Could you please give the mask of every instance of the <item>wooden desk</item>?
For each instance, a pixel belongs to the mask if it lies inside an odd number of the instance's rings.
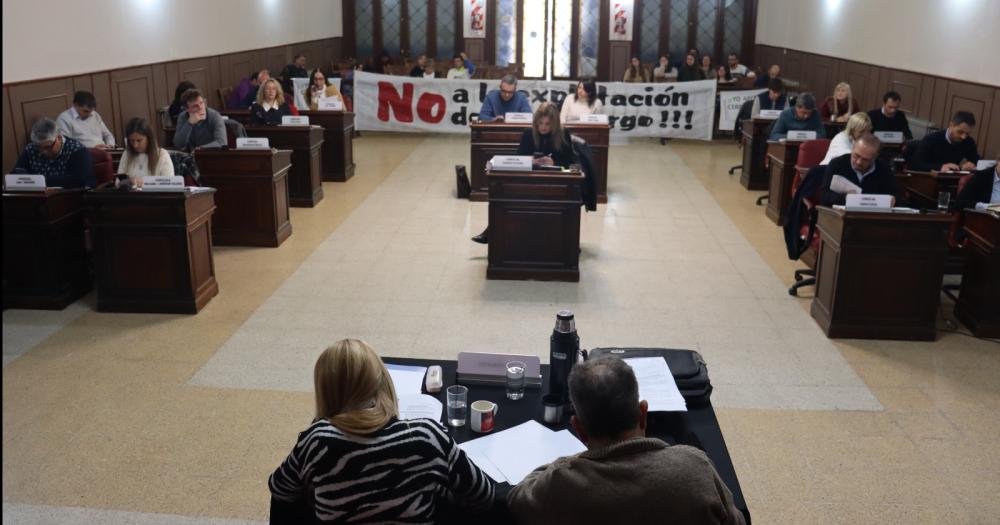
[[[811,307],[811,314],[829,337],[919,340],[933,340],[947,249],[947,230],[953,219],[949,214],[909,214],[866,212],[849,212],[821,206],[818,210],[818,227],[821,237],[817,266],[816,294]]]
[[[534,171],[530,172],[488,172],[489,190],[489,241],[487,279],[579,281],[579,246],[583,175],[579,172]]]
[[[907,170],[903,173],[896,173],[896,181],[898,186],[909,193],[909,205],[918,208],[937,209],[938,192],[949,191],[952,201],[957,200],[958,188],[958,183],[962,175],[950,173],[924,172]]]
[[[310,124],[322,126],[324,130],[324,140],[322,150],[322,177],[323,181],[345,182],[354,176],[356,165],[353,160],[353,138],[355,127],[355,114],[351,112],[329,111],[300,111],[301,116],[309,116]]]
[[[291,150],[291,167],[288,178],[290,205],[294,207],[313,207],[324,198],[321,175],[322,171],[321,149],[324,142],[324,128],[313,125],[308,127],[302,126],[246,126],[247,136],[267,138],[271,147],[279,149]]]
[[[85,240],[83,189],[64,190],[50,189],[43,192],[3,192],[3,308],[21,308],[61,310],[88,292],[92,286]]]
[[[213,242],[217,245],[260,246],[278,247],[293,232],[289,216],[288,187],[288,176],[291,166],[291,150],[196,150],[195,157],[201,176],[201,185],[219,189],[216,199],[217,208],[212,225]]]
[[[787,140],[783,142],[773,141],[767,142],[767,152],[769,163],[768,170],[769,180],[767,205],[765,213],[774,223],[780,226],[784,223],[791,198],[791,189],[794,179],[797,175],[795,167],[798,157],[799,147],[803,141],[793,141]]]
[[[825,130],[826,138],[830,139],[832,140],[835,135],[844,130],[846,126],[846,122],[836,122],[824,121],[823,123]]]
[[[83,197],[88,206],[97,278],[98,310],[118,312],[197,313],[218,293],[212,254],[212,214],[215,209],[213,188],[205,188],[195,192],[123,192],[112,189],[90,191]]]
[[[472,122],[470,126],[470,150],[471,159],[469,169],[472,191],[469,198],[473,201],[488,201],[488,185],[485,168],[487,162],[495,155],[515,155],[523,133],[531,125],[521,124]],[[587,141],[592,148],[596,172],[594,176],[598,203],[607,203],[608,153],[610,126],[601,124],[567,123],[564,128]]]
[[[768,173],[765,169],[765,161],[767,153],[767,131],[776,119],[756,117],[748,121],[744,121],[741,133],[742,137],[743,159],[740,181],[743,186],[749,190],[756,191],[768,189],[769,183]]]
[[[964,210],[964,229],[968,235],[963,246],[965,263],[960,291],[954,314],[978,337],[1000,338],[1000,215],[986,211]]]

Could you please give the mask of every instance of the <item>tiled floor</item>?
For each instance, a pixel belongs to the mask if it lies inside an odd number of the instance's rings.
[[[4,523],[248,523],[267,519],[266,479],[311,417],[310,366],[323,345],[346,334],[366,338],[385,354],[448,358],[463,349],[508,350],[543,355],[555,310],[567,305],[577,311],[583,345],[656,344],[699,348],[709,361],[720,420],[755,523],[996,523],[1000,500],[1000,345],[946,332],[933,344],[826,339],[807,315],[808,301],[784,294],[796,264],[786,259],[779,231],[726,169],[739,162],[739,151],[730,143],[639,142],[611,149],[611,204],[584,217],[581,284],[485,282],[485,248],[467,241],[484,226],[486,205],[454,200],[452,166],[467,160],[467,139],[367,134],[354,143],[359,174],[346,184],[324,184],[327,197],[316,209],[292,209],[293,235],[280,249],[217,249],[215,254],[220,293],[198,316],[97,314],[86,300],[63,312],[4,311],[3,444]]]

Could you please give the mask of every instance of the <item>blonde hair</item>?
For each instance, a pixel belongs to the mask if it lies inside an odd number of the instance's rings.
[[[380,357],[369,345],[359,339],[343,339],[329,347],[319,356],[314,369],[314,381],[316,405],[316,419],[327,419],[332,425],[345,432],[358,435],[372,434],[383,427],[394,418],[398,417],[398,407],[393,384],[388,372]]]
[[[265,101],[264,94],[266,86],[273,83],[276,89],[275,102],[280,106],[285,104],[283,89],[280,83],[276,79],[270,78],[259,86],[257,94],[256,101],[259,105],[263,105]]]
[[[553,147],[556,152],[562,150],[564,138],[560,121],[560,114],[556,105],[550,102],[545,102],[538,107],[534,114],[532,130],[535,148],[539,148],[541,144],[541,136],[538,131],[538,125],[542,118],[549,117]]]
[[[847,90],[847,97],[846,101],[847,107],[846,113],[851,113],[853,106],[853,102],[851,86],[845,82],[840,82],[835,87],[830,106],[831,117],[834,118],[838,117],[838,104],[836,96],[836,92],[842,88]]]
[[[865,133],[871,132],[873,127],[870,117],[865,112],[858,112],[851,115],[845,126],[845,131],[849,139],[853,141]]]

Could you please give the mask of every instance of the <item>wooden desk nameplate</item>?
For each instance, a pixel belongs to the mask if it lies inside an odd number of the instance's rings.
[[[488,172],[489,188],[489,239],[487,279],[539,280],[579,282],[579,246],[583,175],[579,172],[536,172]]]
[[[791,198],[791,188],[797,173],[795,168],[798,158],[799,147],[803,142],[789,140],[782,142],[768,142],[767,148],[769,161],[769,173],[768,202],[765,212],[768,218],[781,227],[784,223]]]
[[[767,147],[767,131],[776,119],[754,118],[750,121],[745,121],[741,130],[742,137],[743,159],[740,182],[746,189],[754,191],[767,190],[769,183],[768,174],[765,169],[765,162]]]
[[[475,122],[470,124],[470,162],[469,171],[472,190],[470,200],[483,202],[488,200],[488,184],[486,176],[486,164],[494,155],[515,155],[523,133],[531,125],[506,123],[489,123]],[[595,124],[572,122],[563,125],[569,132],[585,140],[591,147],[596,170],[594,180],[598,195],[597,203],[607,203],[608,157],[610,126],[606,124]]]
[[[218,292],[212,253],[212,215],[215,208],[214,197],[216,189],[203,188],[196,192],[123,192],[112,189],[94,190],[85,195],[90,223],[97,283],[97,310],[115,312],[198,313]]]
[[[221,245],[277,247],[293,233],[289,215],[288,176],[291,166],[291,150],[197,150],[194,155],[201,174],[201,185],[217,188],[216,203],[217,209],[212,223],[214,244]]]
[[[248,136],[268,138],[273,148],[292,150],[291,165],[288,180],[290,205],[294,207],[313,207],[325,197],[322,185],[322,147],[324,143],[324,128],[317,126],[248,126],[246,129]]]
[[[951,215],[942,213],[912,214],[868,212],[851,212],[820,206],[818,210],[818,229],[821,235],[817,266],[816,294],[811,307],[811,315],[830,338],[896,339],[907,340],[935,340],[935,327],[947,249],[947,231],[952,219]]]
[[[1000,338],[1000,216],[986,211],[964,210],[964,230],[968,233],[963,245],[964,265],[961,287],[954,313],[957,318],[970,329],[975,336],[986,338]]]
[[[87,293],[92,287],[85,237],[83,189],[65,190],[49,189],[44,191],[3,193],[3,296],[4,308],[20,308],[61,310]]]

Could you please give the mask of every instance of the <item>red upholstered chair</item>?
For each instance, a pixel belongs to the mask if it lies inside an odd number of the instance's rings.
[[[114,181],[115,177],[113,169],[113,162],[110,153],[101,149],[91,148],[90,150],[92,162],[92,171],[97,183],[97,187],[101,187]]]
[[[816,285],[815,271],[820,239],[819,231],[815,227],[816,213],[815,209],[819,204],[823,189],[822,181],[818,181],[809,195],[803,196],[799,222],[799,238],[803,240],[808,239],[808,247],[799,258],[808,268],[794,271],[795,283],[787,290],[790,295],[797,296],[797,290],[802,287]],[[793,198],[808,173],[822,161],[826,154],[830,143],[830,139],[818,139],[804,142],[800,147],[796,167],[797,175],[793,181],[791,190]]]
[[[791,195],[794,195],[809,169],[819,165],[827,153],[831,139],[816,139],[804,142],[800,146],[796,166],[797,176],[793,179],[791,187]]]

